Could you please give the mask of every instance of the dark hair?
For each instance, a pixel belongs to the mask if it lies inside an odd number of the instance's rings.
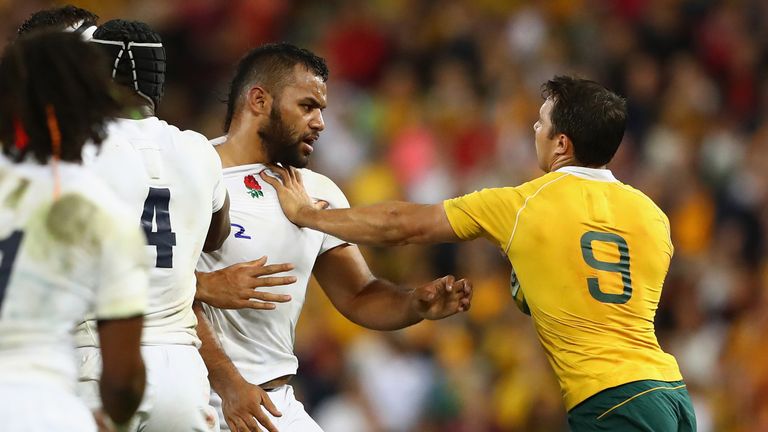
[[[552,127],[549,138],[561,133],[569,137],[574,146],[574,154],[577,161],[586,166],[601,166],[607,164],[614,156],[624,135],[627,114],[626,100],[602,86],[594,81],[566,76],[557,76],[542,85],[542,96],[553,100],[551,119]]]
[[[36,32],[18,39],[15,43],[8,45],[0,63],[0,141],[3,152],[17,162],[23,160],[30,154],[39,162],[45,164],[53,153],[52,144],[48,123],[47,109],[52,108],[57,121],[61,139],[60,159],[66,161],[81,162],[81,150],[85,142],[89,140],[99,145],[105,136],[105,122],[121,108],[110,90],[111,82],[104,72],[106,60],[95,47],[83,41],[79,35],[57,31]],[[23,148],[17,147],[20,135],[25,135],[29,140]]]
[[[82,22],[80,28],[86,28],[97,24],[99,17],[95,14],[87,10],[71,5],[43,10],[34,13],[18,28],[17,33],[20,36],[36,30],[47,29],[55,29],[59,30],[76,24]]]
[[[93,35],[92,43],[96,43],[105,51],[113,66],[112,74],[116,83],[129,88],[152,103],[155,110],[163,96],[166,71],[166,55],[161,36],[143,22],[115,19],[106,22],[97,28]],[[150,44],[153,46],[128,46],[131,43]],[[115,45],[108,42],[120,42]]]
[[[275,43],[262,45],[250,51],[238,63],[235,75],[230,84],[224,130],[228,132],[230,126],[236,110],[242,105],[243,91],[247,85],[259,84],[276,99],[293,76],[293,69],[298,64],[302,65],[325,82],[328,78],[329,72],[325,60],[306,49],[302,49],[287,43]]]

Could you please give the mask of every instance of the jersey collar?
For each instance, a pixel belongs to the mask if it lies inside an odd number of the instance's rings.
[[[565,166],[556,170],[556,172],[561,172],[577,176],[583,178],[591,180],[609,182],[616,182],[618,181],[614,176],[610,170],[575,166]]]

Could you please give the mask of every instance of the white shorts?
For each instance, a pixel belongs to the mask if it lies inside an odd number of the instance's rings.
[[[58,387],[38,385],[28,385],[17,383],[11,384],[0,384],[0,419],[2,419],[2,430],[12,432],[96,432],[96,426],[91,412],[82,401],[73,394],[69,393]]]
[[[313,420],[305,410],[303,404],[296,399],[291,385],[284,385],[273,390],[266,392],[277,409],[282,413],[282,417],[273,417],[266,409],[262,408],[273,424],[280,432],[323,432],[319,425]],[[230,430],[224,419],[222,408],[222,400],[215,392],[211,394],[211,403],[218,414],[221,427],[221,431],[230,431]]]
[[[142,346],[141,350],[145,365],[147,381],[144,396],[137,412],[125,430],[130,431],[157,432],[219,432],[218,419],[214,409],[209,405],[210,388],[205,365],[195,346],[175,345],[162,346]],[[101,373],[101,356],[98,347],[78,348],[77,353],[81,359],[80,377],[78,385],[78,394],[91,409],[101,407],[101,402],[98,383]]]

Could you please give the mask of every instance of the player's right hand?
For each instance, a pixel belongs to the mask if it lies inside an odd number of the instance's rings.
[[[291,300],[291,296],[286,294],[277,294],[256,290],[260,288],[286,285],[296,282],[297,278],[293,276],[268,276],[278,273],[286,272],[291,270],[295,267],[288,263],[265,265],[268,257],[264,256],[256,260],[237,264],[210,273],[196,272],[197,280],[196,300],[221,309],[241,309],[245,308],[265,310],[275,309],[275,303],[283,303]]]
[[[220,393],[222,400],[222,410],[226,422],[232,432],[261,432],[265,429],[270,432],[279,432],[273,424],[262,408],[262,406],[271,414],[276,417],[282,416],[272,402],[268,395],[261,387],[251,384],[244,380],[240,380],[237,384],[232,385],[225,393]]]

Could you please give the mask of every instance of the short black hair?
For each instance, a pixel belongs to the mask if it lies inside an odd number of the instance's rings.
[[[47,108],[51,107],[56,117],[61,139],[60,160],[80,163],[83,145],[89,140],[99,145],[105,137],[105,122],[118,113],[121,108],[111,89],[112,84],[105,72],[107,61],[97,48],[83,41],[78,34],[55,31],[36,31],[7,46],[0,63],[0,141],[3,153],[16,162],[24,160],[30,155],[40,163],[45,164],[53,153],[51,135],[48,125]],[[29,137],[25,147],[19,149],[16,145],[20,134]]]
[[[601,166],[607,164],[614,156],[622,140],[625,131],[627,114],[626,100],[594,81],[568,76],[557,76],[542,85],[542,96],[546,99],[551,98],[553,102],[551,117],[552,128],[550,132],[550,139],[560,132],[569,137],[574,146],[574,155],[577,161],[586,166]]]
[[[247,53],[238,63],[235,75],[230,84],[224,130],[228,132],[236,110],[241,106],[244,95],[243,91],[246,86],[258,84],[277,98],[293,75],[293,70],[296,65],[302,65],[326,82],[329,75],[329,71],[324,59],[305,49],[300,48],[288,43],[274,43],[260,46]]]
[[[92,43],[97,43],[106,53],[113,65],[112,72],[115,82],[129,88],[150,101],[156,109],[164,93],[164,86],[166,74],[166,55],[161,36],[147,24],[143,22],[118,19],[113,19],[99,26],[93,34]],[[137,46],[136,44],[150,44],[151,46]],[[116,45],[105,42],[120,42]],[[133,43],[129,48],[129,43]]]
[[[34,13],[18,28],[17,33],[20,36],[36,30],[47,29],[55,29],[60,30],[82,22],[81,27],[88,27],[96,25],[99,19],[99,16],[85,9],[70,5],[65,6],[42,10]]]

